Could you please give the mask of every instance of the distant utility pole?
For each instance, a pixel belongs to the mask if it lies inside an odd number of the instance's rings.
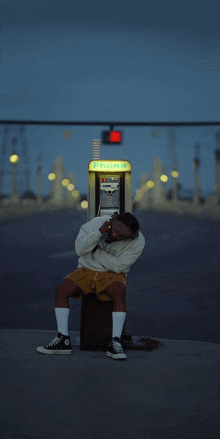
[[[43,176],[42,159],[42,155],[38,155],[37,160],[37,202],[40,203],[42,202],[43,196],[42,198],[43,190]]]
[[[19,130],[17,133],[17,129],[11,129],[12,127],[7,123],[4,128],[3,135],[3,141],[1,145],[0,160],[0,193],[4,194],[3,193],[5,184],[4,180],[4,176],[8,177],[11,173],[10,165],[11,147],[12,143],[14,151],[16,148],[16,153],[19,158],[19,167],[16,162],[16,168],[12,169],[16,170],[16,183],[18,179],[18,174],[20,181],[24,180],[24,190],[26,191],[30,190],[30,177],[31,173],[29,169],[28,147],[26,135],[25,131],[25,127],[22,123]],[[8,181],[6,185],[8,187]]]
[[[23,173],[25,182],[24,188],[25,192],[29,191],[30,189],[30,179],[31,173],[29,167],[28,147],[26,135],[25,130],[25,126],[20,126],[19,135],[19,139],[21,143],[21,158],[23,159],[23,163],[22,165],[23,169]]]
[[[17,138],[15,137],[13,137],[12,142],[12,153],[10,157],[10,161],[12,165],[12,194],[11,199],[13,203],[18,201],[19,199],[18,193],[17,176],[17,164],[19,160],[19,156],[17,154],[17,150],[16,146],[17,142]]]
[[[167,130],[167,145],[171,168],[171,175],[177,175],[178,171],[178,160],[176,148],[176,129],[173,127],[168,127]],[[172,201],[177,201],[178,199],[178,181],[177,177],[173,178],[172,191]]]
[[[215,190],[214,188],[215,197],[218,204],[220,201],[220,130],[216,132],[216,148],[214,152],[215,156]]]
[[[200,158],[200,147],[199,143],[196,143],[194,149],[194,154],[195,154],[193,162],[194,168],[194,202],[195,204],[199,204],[200,202],[200,193],[199,176]]]
[[[3,141],[1,145],[0,164],[0,194],[3,195],[4,185],[5,166],[6,154],[7,148],[9,148],[9,139],[10,129],[9,125],[5,125],[3,133]]]

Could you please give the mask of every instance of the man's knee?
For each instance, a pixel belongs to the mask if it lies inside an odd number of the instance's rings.
[[[75,293],[79,292],[80,290],[80,289],[73,281],[69,279],[65,279],[61,284],[56,287],[56,297],[64,297],[62,298],[70,297]]]
[[[113,282],[113,283],[109,285],[106,289],[106,292],[114,297],[117,296],[125,296],[126,288],[126,286],[121,282]]]

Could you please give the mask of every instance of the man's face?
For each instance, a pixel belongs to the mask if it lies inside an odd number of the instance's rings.
[[[113,242],[127,239],[132,239],[133,234],[129,227],[128,227],[121,221],[116,218],[113,218],[111,222],[111,227],[112,225],[111,232],[111,237]]]

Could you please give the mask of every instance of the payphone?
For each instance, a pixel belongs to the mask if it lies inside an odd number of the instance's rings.
[[[88,169],[88,221],[98,216],[111,216],[114,212],[123,213],[132,211],[131,177],[131,163],[126,160],[93,160],[89,162]]]

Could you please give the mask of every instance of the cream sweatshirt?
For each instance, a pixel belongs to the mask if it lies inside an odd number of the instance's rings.
[[[75,243],[75,248],[76,252],[79,257],[78,264],[78,268],[83,267],[96,271],[102,271],[100,272],[111,271],[117,273],[128,273],[131,266],[139,257],[141,254],[145,245],[145,238],[139,230],[139,236],[132,240],[126,240],[118,241],[107,244],[105,240],[106,235],[100,233],[99,229],[105,222],[110,220],[111,216],[106,216],[104,217],[97,217],[86,223],[81,227]],[[94,251],[94,249],[98,244],[99,248]]]

